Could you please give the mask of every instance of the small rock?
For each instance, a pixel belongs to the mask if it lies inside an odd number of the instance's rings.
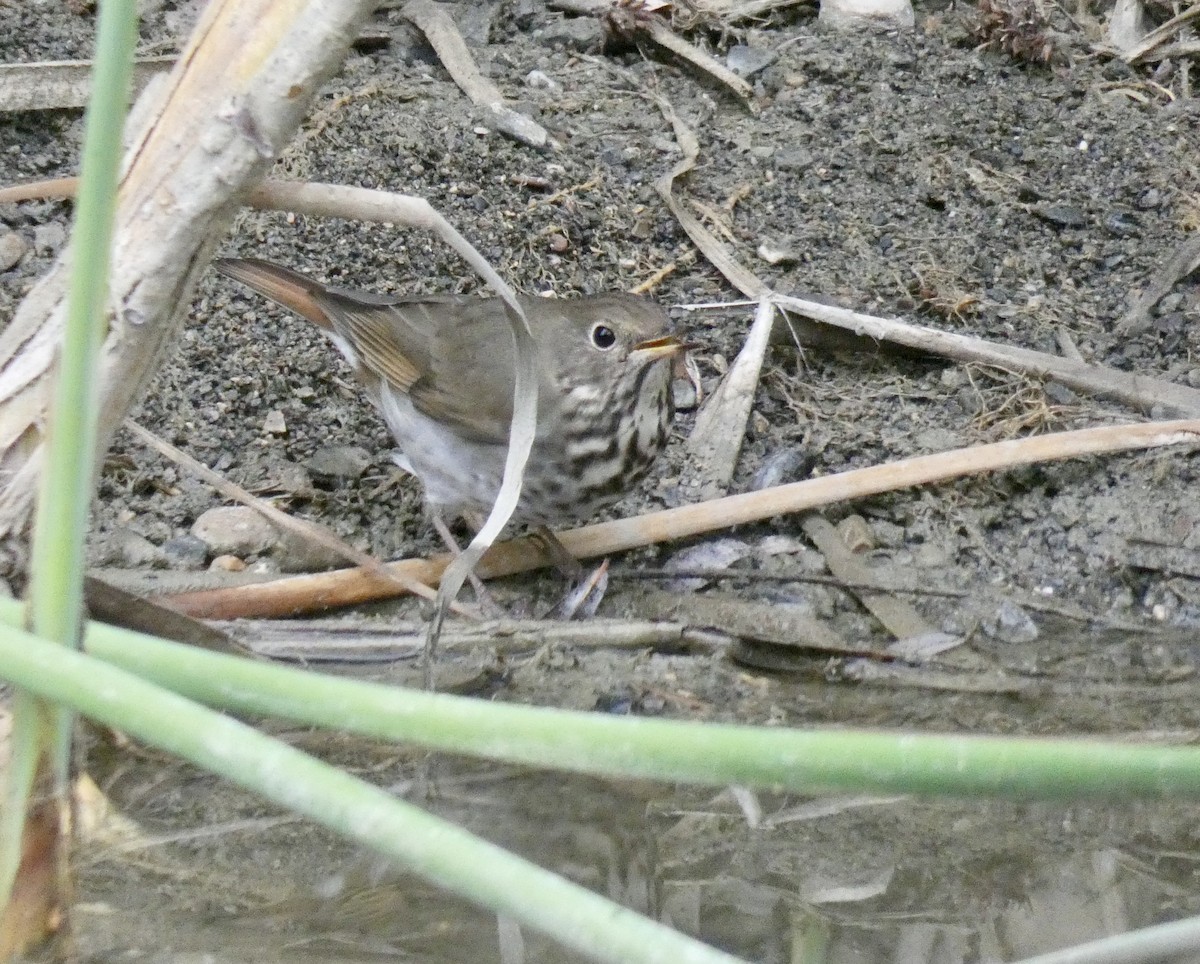
[[[1133,216],[1122,212],[1113,212],[1105,217],[1105,227],[1112,234],[1119,237],[1126,237],[1136,234],[1138,230],[1138,222]]]
[[[337,485],[356,480],[363,474],[372,461],[369,454],[361,447],[346,445],[333,445],[318,449],[304,465],[316,483],[327,485]]]
[[[282,572],[297,573],[322,571],[341,566],[352,565],[348,563],[343,554],[292,532],[285,532],[281,534],[279,546],[272,553],[271,557]]]
[[[1068,228],[1080,228],[1086,226],[1088,222],[1087,215],[1080,209],[1069,205],[1052,204],[1038,206],[1033,209],[1034,215],[1043,220],[1057,227]]]
[[[1135,200],[1135,207],[1141,210],[1153,210],[1159,207],[1162,203],[1162,192],[1155,188],[1148,188],[1139,195]]]
[[[774,534],[766,536],[759,541],[755,547],[755,555],[762,558],[778,555],[791,555],[808,551],[808,546],[802,539],[795,536]]]
[[[766,48],[755,47],[739,44],[729,48],[726,59],[726,65],[732,72],[742,77],[747,77],[762,70],[776,58],[774,52]]]
[[[932,452],[939,452],[954,449],[962,446],[961,436],[952,430],[939,428],[931,428],[918,433],[913,439],[914,448],[919,451]]]
[[[16,266],[24,256],[28,249],[28,245],[20,235],[13,231],[7,231],[0,235],[0,273],[6,272]]]
[[[1181,292],[1171,292],[1160,299],[1155,308],[1157,314],[1161,315],[1179,311],[1185,309],[1185,295]]]
[[[674,407],[677,412],[685,412],[694,410],[699,403],[695,386],[685,379],[675,379],[672,384],[672,390]]]
[[[117,564],[129,568],[148,568],[161,566],[164,560],[160,549],[143,536],[129,528],[119,528],[114,530],[109,539],[110,546]]]
[[[278,490],[300,498],[310,498],[314,495],[315,491],[311,477],[304,467],[291,462],[282,464],[274,474],[274,485]]]
[[[214,507],[202,514],[193,525],[192,534],[202,541],[214,555],[228,554],[244,556],[264,553],[280,543],[277,529],[251,508],[244,506]]]
[[[799,480],[808,476],[814,465],[814,458],[797,447],[779,450],[767,457],[760,466],[751,483],[751,489],[756,491]]]
[[[274,560],[266,558],[262,558],[257,560],[246,569],[247,572],[258,575],[277,575],[280,571],[278,565]]]
[[[209,571],[240,572],[246,569],[246,563],[236,555],[224,554],[215,557],[209,566]]]
[[[279,410],[272,410],[266,417],[263,424],[263,430],[269,434],[280,436],[287,434],[287,428],[283,412]]]
[[[1053,404],[1063,406],[1072,406],[1079,405],[1081,401],[1080,396],[1070,388],[1058,381],[1050,380],[1045,383],[1043,389],[1046,398]]]
[[[1041,635],[1035,622],[1023,608],[1011,600],[1006,599],[1001,601],[992,614],[983,619],[981,626],[985,633],[998,641],[1012,644],[1033,642]]]
[[[724,538],[701,543],[678,552],[667,561],[664,568],[669,571],[685,572],[691,570],[723,570],[752,554],[752,548],[743,541],[731,538]],[[709,580],[701,577],[687,577],[672,580],[666,584],[669,590],[683,592],[694,591],[706,585]]]
[[[787,246],[764,240],[758,247],[756,253],[760,259],[771,265],[783,265],[795,263],[798,259],[797,254]]]
[[[805,148],[799,147],[777,151],[774,157],[775,169],[781,171],[800,171],[810,169],[814,164],[813,153]]]
[[[950,391],[955,391],[965,386],[968,382],[968,376],[961,368],[955,367],[951,367],[943,370],[939,377],[939,382],[942,387]]]
[[[197,569],[203,567],[208,555],[208,548],[202,540],[191,534],[187,534],[166,540],[162,546],[162,552],[169,567],[177,569]]]
[[[34,247],[36,252],[40,254],[52,254],[60,250],[66,242],[67,234],[66,228],[62,224],[54,222],[38,225],[34,229]]]
[[[540,33],[542,40],[549,44],[560,44],[566,47],[580,51],[586,51],[599,48],[604,40],[604,28],[597,18],[588,16],[559,19],[548,24]]]
[[[525,78],[525,84],[531,88],[536,89],[543,89],[552,92],[559,92],[563,89],[560,84],[542,71],[536,69],[529,72]]]

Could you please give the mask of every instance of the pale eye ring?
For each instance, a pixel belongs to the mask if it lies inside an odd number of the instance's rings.
[[[598,349],[602,351],[607,351],[611,349],[616,345],[617,339],[616,333],[608,326],[601,323],[594,326],[591,331],[591,340],[593,345]]]

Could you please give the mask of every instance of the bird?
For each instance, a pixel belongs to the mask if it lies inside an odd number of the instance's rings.
[[[337,348],[384,419],[397,445],[393,461],[422,482],[425,499],[435,519],[480,519],[490,511],[502,479],[513,412],[516,350],[505,306],[501,299],[466,296],[393,296],[329,286],[283,266],[255,258],[217,259],[216,269],[315,324]],[[674,412],[670,382],[694,346],[673,334],[665,311],[651,299],[625,294],[602,294],[566,299],[518,296],[532,330],[539,384],[536,432],[514,521],[539,529],[588,518],[619,500],[644,477],[665,446]]]

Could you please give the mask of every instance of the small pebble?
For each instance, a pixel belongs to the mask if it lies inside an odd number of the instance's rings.
[[[986,634],[1001,642],[1010,643],[1029,643],[1035,641],[1040,635],[1037,625],[1023,608],[1011,600],[1006,599],[1001,601],[994,611],[982,621],[982,628]]]
[[[757,491],[799,480],[808,476],[814,465],[814,459],[798,447],[790,447],[776,452],[767,457],[760,466],[751,483],[751,489]]]
[[[1087,215],[1081,209],[1068,205],[1052,204],[1035,207],[1032,212],[1041,219],[1057,227],[1070,228],[1080,228],[1086,226],[1088,222]]]
[[[356,480],[361,477],[371,462],[371,456],[361,447],[346,445],[332,445],[318,449],[307,461],[304,466],[315,482],[327,485],[343,483]]]
[[[287,428],[283,412],[279,410],[272,410],[265,418],[263,426],[264,431],[269,434],[280,436],[287,434]]]
[[[677,412],[686,412],[694,410],[697,406],[698,400],[695,386],[683,379],[675,379],[672,384],[672,390],[674,407]]]
[[[542,71],[536,69],[531,71],[526,75],[525,80],[526,85],[534,89],[542,89],[557,92],[562,90],[561,85]]]
[[[208,555],[208,549],[205,543],[194,535],[186,534],[166,540],[162,546],[162,552],[169,567],[177,569],[198,569],[203,567]]]
[[[222,554],[214,558],[209,567],[210,571],[240,572],[246,570],[246,564],[242,559],[237,556],[228,554]]]
[[[214,555],[231,554],[241,556],[260,554],[276,546],[279,540],[279,534],[275,527],[254,510],[246,506],[223,506],[208,510],[197,519],[192,528],[192,534],[203,542]]]
[[[13,231],[8,231],[0,235],[0,273],[6,272],[16,266],[24,256],[28,249],[28,245],[20,235]]]
[[[763,240],[758,247],[756,253],[760,259],[771,265],[784,265],[794,263],[798,260],[798,256],[790,249],[780,244]]]
[[[586,51],[599,48],[604,40],[604,29],[597,17],[585,16],[559,19],[551,22],[540,32],[541,38],[546,45],[560,44],[568,48],[580,51]]]
[[[53,254],[60,250],[66,242],[67,234],[65,226],[56,222],[45,223],[34,227],[34,247],[36,252],[40,254]]]
[[[130,568],[160,567],[164,560],[160,549],[143,536],[129,528],[120,528],[113,531],[109,540],[116,561],[119,565]]]
[[[669,571],[710,570],[722,570],[751,555],[753,550],[748,544],[743,541],[731,538],[725,538],[704,542],[680,551],[666,561],[664,568]],[[671,590],[681,592],[695,591],[707,584],[708,580],[698,577],[688,577],[671,580],[665,587]]]
[[[729,49],[726,59],[726,65],[732,72],[742,77],[747,77],[762,70],[775,59],[775,53],[770,49],[739,44]]]

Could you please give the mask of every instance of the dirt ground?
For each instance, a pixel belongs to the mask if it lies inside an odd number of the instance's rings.
[[[351,56],[280,165],[279,175],[423,195],[519,289],[565,295],[631,288],[675,262],[654,293],[692,341],[708,389],[740,349],[754,307],[685,312],[676,306],[736,301],[736,292],[693,249],[652,185],[680,156],[669,125],[648,93],[664,96],[700,139],[700,159],[685,192],[743,262],[776,289],[1056,354],[1072,342],[1086,360],[1200,387],[1200,287],[1193,275],[1159,303],[1148,331],[1121,336],[1114,326],[1157,268],[1200,226],[1200,109],[1171,68],[1131,68],[1091,47],[1099,29],[1090,16],[1051,13],[1049,65],[979,48],[974,8],[919,7],[914,32],[828,34],[803,6],[736,30],[690,34],[719,55],[773,55],[753,76],[756,113],[707,78],[647,49],[602,47],[600,25],[526,1],[453,7],[476,55],[502,90],[552,132],[562,148],[541,154],[490,131],[396,10],[376,14],[377,41]],[[1195,452],[1174,450],[1057,463],[831,507],[827,519],[865,519],[873,571],[921,590],[905,596],[933,626],[968,643],[910,675],[772,644],[675,652],[549,647],[506,657],[492,697],[586,709],[795,725],[826,724],[979,732],[1105,734],[1191,741],[1200,726],[1195,629],[1200,623],[1200,513]],[[450,769],[438,809],[546,864],[757,961],[779,961],[821,933],[841,960],[989,960],[1011,958],[1196,910],[1194,807],[934,803],[908,800],[758,800],[779,821],[751,828],[730,793],[605,785],[457,764]],[[437,550],[414,483],[395,479],[388,433],[331,347],[313,328],[213,274],[201,284],[176,352],[133,417],[228,477],[384,558]],[[95,959],[232,960],[496,960],[495,923],[366,862],[305,826],[287,824],[176,844],[152,859],[100,861],[85,874],[83,926]],[[785,341],[771,351],[732,491],[974,444],[1144,416],[1052,383],[879,349],[797,349]],[[868,648],[891,642],[855,596],[831,583],[798,518],[778,518],[711,538],[617,557],[601,616],[661,616],[663,591],[791,607]],[[384,292],[478,292],[481,284],[437,241],[391,228],[246,211],[222,253],[269,258],[338,284]],[[200,513],[222,503],[211,488],[122,435],[104,472],[89,552],[103,570],[169,569],[197,584],[210,561],[186,538]],[[142,827],[164,834],[261,815],[262,806],[206,776],[151,757],[135,768],[113,764],[107,789]],[[75,110],[2,116],[5,183],[74,173],[82,123]],[[4,7],[0,62],[88,57],[92,19],[54,6]],[[0,276],[0,318],[5,318],[66,241],[69,204],[0,205],[0,222],[29,245],[22,260]],[[682,413],[659,471],[616,511],[627,513],[690,501],[682,447],[695,413]],[[413,763],[391,749],[289,733],[399,789]],[[533,611],[562,588],[552,574],[498,584],[501,604]],[[179,22],[169,3],[147,16],[144,45],[168,43]],[[697,587],[660,578],[671,567],[730,571]],[[378,626],[414,614],[409,604],[383,604],[359,616]],[[498,665],[487,649],[460,657],[462,678]],[[345,893],[373,895],[365,925],[348,909]],[[416,671],[402,663],[357,672],[407,681]],[[528,960],[565,960],[562,950],[530,940]],[[335,899],[311,889],[339,872],[350,880]],[[301,564],[279,554],[246,561],[267,571]],[[788,253],[770,264],[759,249]]]

